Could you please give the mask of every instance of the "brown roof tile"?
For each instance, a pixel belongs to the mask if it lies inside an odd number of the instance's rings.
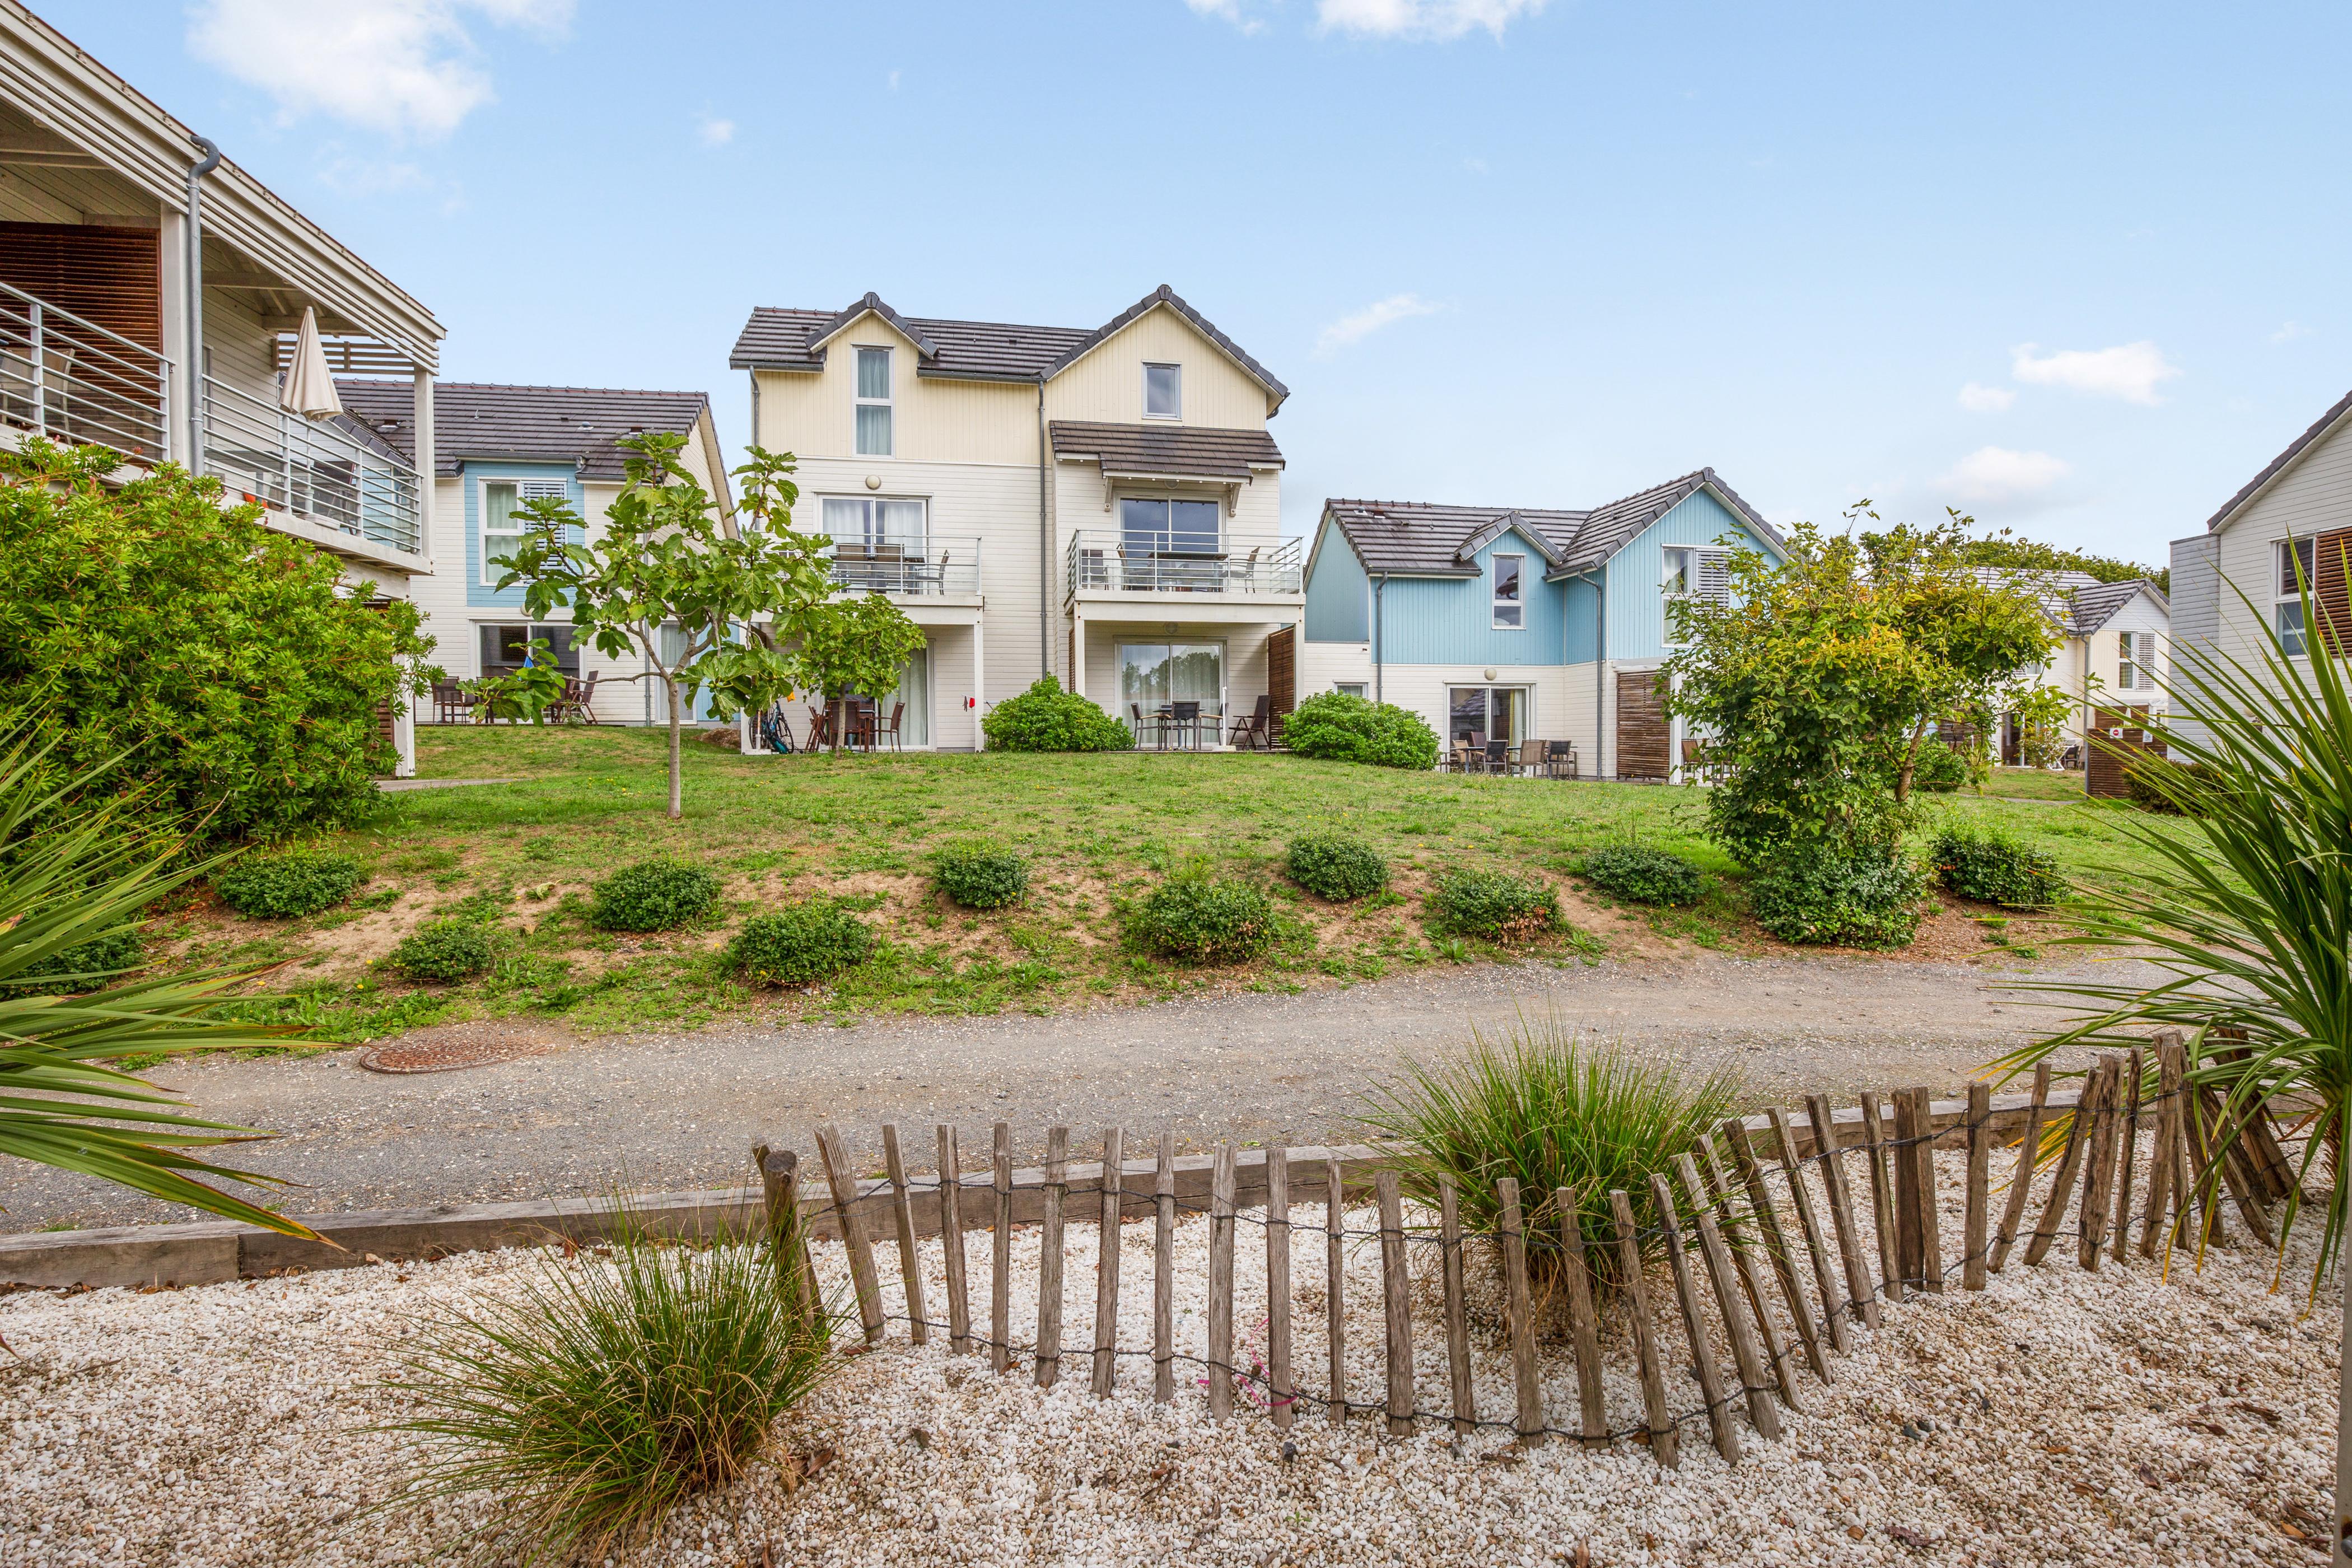
[[[637,431],[689,434],[709,400],[703,393],[531,386],[440,382],[435,383],[436,474],[454,477],[467,458],[572,463],[582,479],[617,481],[625,477],[618,438]],[[348,413],[413,462],[415,442],[413,386],[408,381],[337,378],[337,391]]]
[[[1053,421],[1048,429],[1055,456],[1097,458],[1105,473],[1248,479],[1257,468],[1283,467],[1284,460],[1272,437],[1262,430],[1068,421]]]

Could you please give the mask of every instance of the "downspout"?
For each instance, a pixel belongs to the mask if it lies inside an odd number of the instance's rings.
[[[187,468],[192,474],[201,470],[203,433],[202,402],[203,356],[201,228],[201,179],[218,166],[223,157],[216,144],[200,134],[193,139],[204,156],[189,169],[186,181],[185,214],[186,360],[185,383],[187,393]]]
[[[1596,742],[1593,761],[1593,776],[1596,781],[1602,777],[1601,768],[1607,732],[1605,700],[1607,688],[1605,663],[1607,642],[1607,608],[1609,563],[1603,561],[1600,581],[1596,585]]]
[[[1040,534],[1040,631],[1041,675],[1051,675],[1053,616],[1051,596],[1053,557],[1051,528],[1047,506],[1047,434],[1045,409],[1045,372],[1040,371],[1036,377],[1038,498],[1038,516]]]
[[[1383,597],[1388,574],[1381,574],[1376,582],[1373,624],[1374,700],[1376,704],[1384,701],[1384,642]]]

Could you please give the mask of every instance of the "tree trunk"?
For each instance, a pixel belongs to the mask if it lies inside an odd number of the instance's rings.
[[[1927,720],[1922,719],[1915,728],[1905,753],[1904,763],[1895,782],[1895,799],[1898,806],[1907,800],[1921,743],[1927,728]]]
[[[678,684],[673,675],[665,669],[663,678],[667,694],[668,726],[668,788],[667,816],[674,821],[682,818],[681,741],[682,726]]]

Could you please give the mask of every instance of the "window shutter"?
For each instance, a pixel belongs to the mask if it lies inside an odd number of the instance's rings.
[[[1727,603],[1728,598],[1727,553],[1721,551],[1702,551],[1697,552],[1696,582],[1694,586],[1696,596],[1707,602],[1718,604]]]
[[[569,500],[569,487],[567,481],[561,479],[534,479],[520,480],[518,494],[520,500],[528,500],[539,499]]]
[[[2352,529],[2320,533],[2313,542],[2312,596],[2319,617],[2321,636],[2328,651],[2341,658],[2352,641]]]

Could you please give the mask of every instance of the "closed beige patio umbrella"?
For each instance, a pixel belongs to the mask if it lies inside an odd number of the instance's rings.
[[[323,350],[313,308],[305,305],[293,357],[283,384],[280,400],[281,407],[312,419],[324,419],[344,413]]]

